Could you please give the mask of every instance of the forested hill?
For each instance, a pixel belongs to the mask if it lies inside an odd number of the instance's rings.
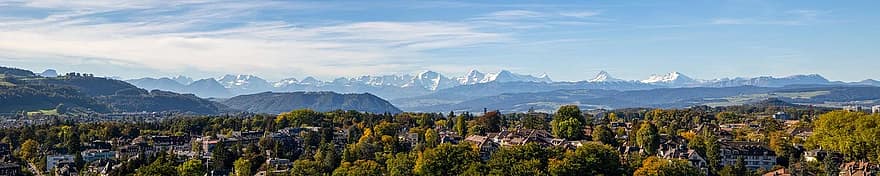
[[[353,110],[362,112],[381,113],[400,113],[402,111],[387,101],[378,97],[368,93],[360,94],[341,94],[330,92],[304,92],[278,93],[266,92],[256,94],[237,96],[224,101],[222,103],[232,108],[242,110],[259,113],[267,113],[278,114],[297,109],[311,109],[316,111]]]
[[[43,77],[35,75],[32,71],[10,68],[0,67],[0,112],[27,112],[41,110],[57,110],[62,113],[67,112],[95,112],[99,113],[122,112],[176,112],[202,114],[215,114],[229,110],[224,105],[214,102],[202,99],[190,94],[181,94],[170,92],[144,90],[122,81],[105,78],[95,77],[89,74],[72,73],[56,77]]]

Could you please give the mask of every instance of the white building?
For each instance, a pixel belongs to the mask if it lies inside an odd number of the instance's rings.
[[[873,106],[872,109],[872,113],[875,114],[880,114],[880,105],[875,105],[877,106]]]
[[[66,164],[73,164],[75,163],[74,156],[72,155],[51,155],[46,157],[46,169],[47,171],[51,171],[57,166],[63,165]]]
[[[89,162],[96,161],[94,160],[108,159],[112,159],[116,157],[116,152],[105,149],[92,149],[81,152],[81,155],[84,161]]]

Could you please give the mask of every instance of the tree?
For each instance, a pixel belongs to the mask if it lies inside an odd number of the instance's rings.
[[[253,174],[251,173],[252,169],[251,168],[251,161],[243,157],[241,157],[236,160],[235,161],[233,165],[234,171],[234,175],[237,176],[252,176]]]
[[[566,105],[559,108],[554,116],[554,120],[551,124],[552,128],[552,131],[555,136],[569,140],[577,140],[583,138],[584,118],[579,108],[575,105]]]
[[[27,139],[21,146],[21,148],[19,152],[19,156],[22,158],[27,160],[31,162],[35,162],[37,159],[38,154],[39,150],[39,143],[36,141],[31,139]]]
[[[455,121],[455,125],[454,128],[457,133],[461,136],[465,136],[467,135],[467,131],[468,129],[466,121],[464,117],[464,115],[461,115],[457,117]]]
[[[298,176],[308,176],[321,175],[325,172],[321,169],[321,162],[310,160],[295,160],[292,167],[290,170],[291,170],[291,175]]]
[[[702,175],[698,169],[692,166],[685,160],[677,160],[679,159],[669,160],[656,157],[650,157],[643,161],[643,165],[639,169],[634,172],[633,176],[698,176]]]
[[[417,157],[418,156],[405,153],[399,153],[386,161],[386,170],[390,176],[407,176],[414,175],[413,169],[415,165]]]
[[[621,171],[620,158],[617,151],[611,146],[593,142],[589,142],[573,151],[567,151],[565,154],[564,159],[551,161],[549,167],[550,174],[556,176],[592,175],[618,175],[622,174]]]
[[[144,167],[137,169],[137,176],[146,176],[167,175],[178,175],[177,168],[173,167],[173,161],[171,157],[164,151],[160,151],[157,155],[157,159],[150,164]]]
[[[659,137],[658,130],[655,125],[649,122],[643,122],[637,133],[636,139],[638,144],[647,154],[651,155],[655,153],[659,146],[660,141]]]
[[[233,158],[232,153],[227,148],[223,142],[218,142],[213,149],[211,153],[211,158],[213,170],[225,170],[229,168],[228,166],[234,161]]]
[[[376,162],[371,160],[358,160],[353,163],[347,162],[344,163],[339,167],[333,171],[332,175],[335,176],[382,176],[384,171],[382,167]]]
[[[418,175],[434,176],[445,175],[458,175],[467,170],[471,163],[479,162],[479,156],[469,145],[465,144],[454,145],[448,144],[441,144],[434,148],[425,150],[418,159],[415,166],[415,173]]]
[[[487,163],[489,170],[489,175],[547,175],[547,163],[549,155],[547,151],[542,147],[534,143],[530,143],[522,146],[508,147],[502,148],[492,154],[491,158]]]
[[[616,140],[614,132],[612,132],[610,128],[604,125],[597,125],[593,130],[592,135],[593,141],[595,141],[614,146],[616,146],[617,140]]]
[[[544,118],[541,117],[537,115],[530,114],[526,114],[521,120],[523,127],[524,128],[528,129],[545,130],[547,129],[547,124]]]
[[[206,172],[202,161],[198,159],[190,159],[178,166],[177,167],[178,174],[180,174],[180,176],[201,176],[205,175]]]
[[[431,147],[432,148],[437,146],[440,142],[440,137],[438,133],[433,129],[427,129],[425,132],[425,140],[427,147]]]

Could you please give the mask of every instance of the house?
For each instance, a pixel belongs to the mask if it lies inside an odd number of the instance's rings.
[[[116,157],[116,153],[117,152],[106,149],[91,149],[81,152],[82,159],[87,162],[91,162],[96,160],[109,159]]]
[[[51,171],[57,167],[67,165],[75,165],[74,156],[72,155],[51,155],[46,157],[46,171]]]
[[[872,107],[872,114],[880,114],[880,105],[876,105]]]
[[[784,112],[781,111],[774,114],[773,113],[773,118],[777,120],[793,120],[791,116],[791,115],[788,114]]]
[[[661,149],[659,149],[658,156],[665,159],[680,159],[688,161],[690,165],[701,170],[702,173],[708,173],[709,166],[707,163],[707,161],[694,150],[688,149],[686,145],[661,145]]]
[[[441,144],[443,143],[458,144],[461,139],[462,141],[462,137],[453,132],[447,131],[440,131],[439,134],[440,138],[440,142]]]
[[[266,164],[277,170],[285,170],[290,169],[291,165],[292,167],[292,163],[289,159],[275,158],[270,158],[266,160]]]
[[[774,170],[766,173],[761,176],[791,176],[793,175],[791,171],[785,168],[779,168],[781,169]]]
[[[761,168],[769,170],[773,168],[776,163],[776,156],[775,152],[765,145],[760,143],[737,141],[731,141],[727,142],[721,142],[720,148],[721,154],[721,165],[727,166],[728,165],[735,165],[738,159],[742,157],[745,162],[746,167],[753,170]]]
[[[858,162],[852,162],[841,164],[839,176],[870,176],[877,175],[880,171],[880,167],[876,164],[860,161]]]
[[[17,164],[4,162],[0,162],[0,176],[14,176],[19,175],[20,169],[21,171],[21,166]]]
[[[534,143],[539,145],[543,147],[555,146],[559,146],[565,144],[565,139],[560,139],[554,138],[550,133],[545,130],[523,129],[517,129],[513,131],[503,131],[499,133],[491,133],[488,135],[492,141],[501,145],[502,146],[519,146],[524,145],[530,143]]]
[[[500,146],[496,143],[490,140],[490,138],[486,136],[476,135],[471,135],[466,138],[465,141],[471,144],[475,147],[479,149],[479,151],[480,155],[483,160],[487,160],[490,158],[491,154],[495,152],[499,147]]]

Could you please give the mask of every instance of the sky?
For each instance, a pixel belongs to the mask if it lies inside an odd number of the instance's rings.
[[[654,0],[560,1],[305,1],[143,0],[36,0],[32,1],[0,0],[0,65],[40,71],[50,68],[63,72],[75,71],[130,78],[185,75],[197,78],[216,77],[226,74],[252,74],[271,80],[312,76],[327,80],[345,76],[397,74],[415,74],[424,70],[433,70],[449,76],[460,76],[474,68],[488,73],[503,70],[536,75],[546,73],[555,80],[566,81],[588,80],[603,69],[619,79],[640,80],[652,75],[676,71],[698,79],[730,77],[783,76],[798,74],[820,74],[831,80],[855,81],[880,78],[880,49],[877,44],[880,39],[880,1],[872,0],[835,1],[803,0],[728,0],[658,1]]]

